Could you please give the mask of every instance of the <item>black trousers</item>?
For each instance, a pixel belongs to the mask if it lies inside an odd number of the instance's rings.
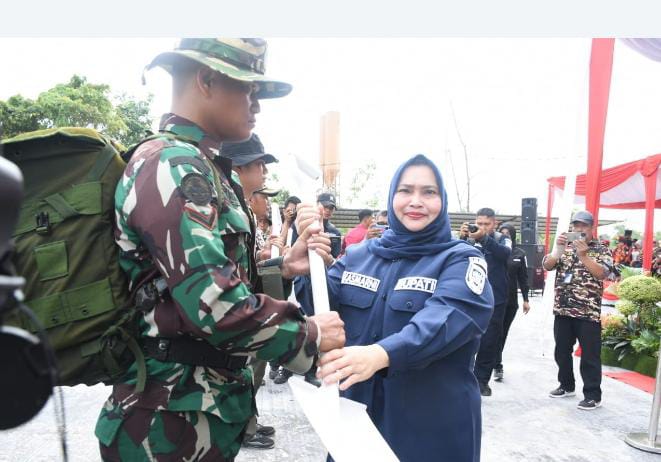
[[[474,373],[478,381],[482,384],[487,384],[491,377],[492,372],[497,363],[501,349],[501,338],[502,334],[506,302],[494,306],[494,310],[486,331],[481,338],[480,346],[475,360]]]
[[[601,400],[601,361],[600,357],[601,347],[601,326],[599,322],[592,321],[563,316],[555,316],[554,325],[555,351],[555,360],[558,366],[558,380],[562,388],[568,391],[575,391],[575,382],[572,357],[573,347],[578,338],[581,347],[580,372],[584,383],[583,394],[586,399]]]
[[[505,308],[504,316],[500,350],[496,360],[495,369],[502,368],[502,355],[510,327],[516,315],[517,311],[519,307],[517,298],[513,300],[509,300],[506,305]]]

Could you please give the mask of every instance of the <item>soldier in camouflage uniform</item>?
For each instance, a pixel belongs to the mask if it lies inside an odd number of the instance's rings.
[[[556,270],[554,312],[555,359],[559,369],[558,375],[559,387],[549,393],[554,398],[573,396],[575,392],[575,381],[573,373],[572,351],[577,338],[582,349],[580,364],[580,370],[584,385],[584,398],[578,405],[578,409],[589,410],[598,408],[601,404],[601,361],[600,357],[601,343],[601,328],[600,319],[603,288],[603,279],[607,278],[613,270],[612,256],[610,250],[593,237],[593,217],[588,211],[581,211],[574,214],[572,221],[573,232],[585,233],[585,238],[573,240],[569,246],[566,232],[559,235],[553,252],[545,256],[543,266],[547,271]]]
[[[162,118],[160,135],[138,146],[116,190],[116,239],[121,249],[120,263],[130,277],[132,289],[143,286],[148,279],[161,295],[139,315],[140,341],[146,354],[147,383],[143,392],[136,391],[139,364],[134,363],[103,406],[95,431],[104,460],[140,461],[145,460],[170,461],[177,460],[232,461],[239,450],[246,423],[255,411],[251,369],[245,367],[247,357],[277,361],[299,374],[309,369],[318,353],[344,345],[343,323],[336,317],[303,317],[296,305],[251,292],[249,284],[255,269],[250,256],[250,226],[242,190],[231,178],[231,162],[218,156],[221,143],[249,138],[259,107],[258,98],[285,96],[292,88],[287,84],[268,80],[263,74],[266,43],[260,39],[182,39],[175,51],[161,54],[147,67],[162,66],[173,75],[173,111]],[[317,234],[309,227],[319,216],[300,216],[298,223],[304,238],[291,249],[282,263],[283,276],[291,277],[308,272],[307,249],[312,247],[322,254],[331,251],[328,239]]]

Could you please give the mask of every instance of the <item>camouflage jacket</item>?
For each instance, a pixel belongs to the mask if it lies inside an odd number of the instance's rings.
[[[240,188],[231,178],[231,161],[219,157],[220,142],[206,134],[192,122],[172,114],[165,114],[160,131],[175,133],[179,138],[165,136],[143,143],[134,153],[116,190],[116,240],[121,249],[120,263],[134,285],[154,264],[165,281],[170,295],[140,318],[141,336],[150,337],[188,336],[208,342],[225,353],[278,361],[294,371],[303,373],[310,368],[320,340],[316,324],[304,319],[296,305],[251,292],[251,257],[252,247],[248,212]],[[236,371],[164,362],[149,357],[147,361],[148,380],[144,393],[135,394],[136,370],[134,364],[121,383],[115,385],[97,425],[97,435],[101,441],[111,438],[123,413],[132,406],[175,411],[202,411],[211,413],[230,423],[246,421],[254,412],[251,371],[248,367]]]
[[[603,290],[603,281],[594,277],[585,266],[581,263],[575,250],[568,246],[554,268],[556,272],[555,287],[554,315],[566,316],[600,322],[601,305]],[[602,244],[597,240],[593,240],[589,244],[587,255],[601,264],[604,268],[607,276],[613,271],[613,261],[610,249]]]

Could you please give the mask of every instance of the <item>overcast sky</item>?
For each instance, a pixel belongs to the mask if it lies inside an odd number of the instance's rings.
[[[546,212],[546,177],[566,174],[568,162],[579,162],[578,170],[584,173],[587,141],[586,109],[590,39],[447,39],[412,39],[390,38],[368,39],[277,39],[270,39],[266,73],[294,84],[294,91],[286,98],[264,102],[256,130],[269,151],[282,157],[291,152],[318,164],[320,118],[327,110],[340,111],[341,185],[345,198],[356,169],[375,158],[378,164],[377,180],[364,188],[366,198],[380,191],[384,202],[390,176],[398,164],[415,153],[425,153],[438,163],[445,178],[451,212],[459,209],[450,156],[461,195],[465,197],[466,184],[462,150],[452,116],[451,106],[469,155],[469,171],[472,177],[471,210],[488,205],[503,214],[520,214],[521,197],[538,197],[540,215]],[[159,52],[172,48],[175,39],[20,39],[0,38],[0,55],[3,63],[11,63],[11,72],[0,72],[0,100],[17,93],[32,97],[77,73],[96,83],[109,83],[114,93],[126,92],[140,97],[153,92],[155,119],[170,106],[169,76],[159,69],[147,73],[147,86],[141,86],[142,68]],[[612,87],[604,153],[604,168],[661,152],[661,90],[661,66],[616,41]],[[602,218],[628,218],[628,225],[641,230],[644,211],[601,211]],[[657,217],[657,229],[661,228],[661,217]]]

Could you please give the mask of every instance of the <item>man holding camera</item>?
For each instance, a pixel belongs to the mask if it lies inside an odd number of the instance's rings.
[[[555,359],[559,369],[558,375],[559,387],[550,392],[549,396],[553,398],[575,396],[575,381],[573,373],[572,351],[577,338],[582,348],[580,370],[584,385],[583,389],[584,399],[578,404],[578,408],[584,410],[593,410],[601,406],[601,362],[600,358],[601,342],[601,327],[600,322],[603,281],[613,270],[612,252],[593,237],[593,215],[586,211],[580,211],[575,213],[572,219],[572,232],[558,235],[553,252],[544,257],[543,266],[546,271],[556,270],[554,312]]]
[[[389,229],[388,221],[387,216],[387,210],[381,210],[376,216],[373,223],[368,230],[365,236],[365,240],[381,237],[381,236],[385,230]]]
[[[487,267],[488,279],[494,293],[494,310],[489,324],[486,331],[482,336],[474,368],[474,373],[479,383],[481,396],[490,396],[492,391],[488,384],[494,368],[499,360],[505,312],[505,307],[508,297],[508,274],[507,263],[511,254],[512,242],[508,236],[495,231],[497,224],[494,210],[490,208],[481,208],[477,213],[475,224],[464,223],[460,229],[459,237],[481,250],[486,261]]]

